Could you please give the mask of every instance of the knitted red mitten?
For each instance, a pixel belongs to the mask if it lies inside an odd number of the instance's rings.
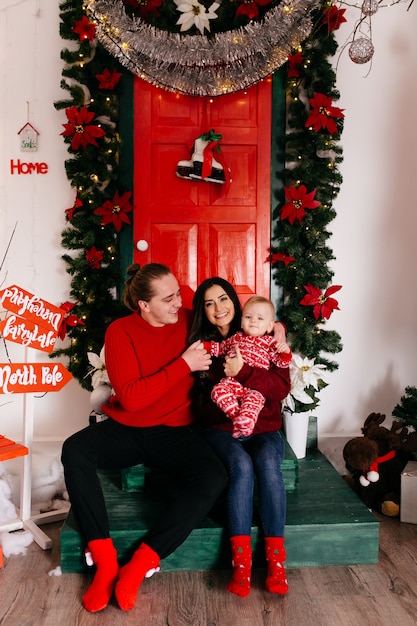
[[[283,563],[286,561],[286,552],[284,546],[284,537],[265,537],[265,543],[267,566],[267,571],[266,588],[268,592],[284,595],[288,592],[288,583]]]
[[[227,586],[227,591],[235,594],[241,597],[245,597],[249,594],[251,585],[251,572],[252,560],[251,537],[243,535],[241,536],[234,536],[230,538],[232,557],[232,562],[233,572],[232,577]]]
[[[114,586],[119,570],[117,559],[117,553],[111,538],[105,539],[93,540],[88,543],[89,550],[91,553],[92,559],[96,568],[96,572],[93,581],[82,599],[84,607],[91,612],[95,612],[100,611],[106,608],[112,595]]]
[[[126,611],[132,609],[136,602],[137,594],[140,586],[145,576],[149,570],[157,568],[160,561],[158,554],[151,549],[147,544],[142,543],[133,555],[132,560],[119,570],[119,578],[116,584],[115,591],[116,599],[121,609]]]

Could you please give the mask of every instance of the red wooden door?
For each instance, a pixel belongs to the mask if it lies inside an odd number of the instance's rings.
[[[147,250],[135,250],[135,263],[159,262],[167,264],[177,276],[187,302],[187,286],[194,290],[203,279],[216,275],[228,279],[235,287],[244,302],[253,293],[270,296],[270,265],[265,262],[270,244],[270,154],[271,132],[271,80],[265,80],[245,91],[212,99],[177,94],[156,88],[135,77],[134,98],[134,242],[146,242]],[[194,139],[211,129],[223,135],[220,145],[223,156],[231,172],[232,181],[229,187],[217,183],[183,179],[176,176],[177,163],[181,160],[189,160]]]

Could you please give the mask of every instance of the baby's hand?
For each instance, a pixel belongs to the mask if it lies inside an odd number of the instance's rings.
[[[290,346],[287,343],[283,342],[277,342],[276,347],[277,345],[277,352],[280,353],[289,353],[291,350]]]

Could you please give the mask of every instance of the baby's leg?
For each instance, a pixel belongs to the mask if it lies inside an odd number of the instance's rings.
[[[233,419],[234,426],[233,433],[233,437],[238,438],[242,436],[246,437],[252,434],[260,412],[265,404],[265,398],[260,392],[250,389],[246,389],[241,399],[240,407],[240,411]]]
[[[242,394],[242,386],[238,382],[231,378],[225,378],[213,387],[211,394],[212,399],[226,415],[230,419],[232,419],[238,414],[239,410],[238,396]]]

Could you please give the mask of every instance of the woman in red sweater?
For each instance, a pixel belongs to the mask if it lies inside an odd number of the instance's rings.
[[[284,537],[286,510],[286,496],[281,467],[285,452],[284,440],[281,435],[282,419],[280,404],[290,391],[289,369],[272,364],[268,370],[250,366],[243,361],[237,345],[235,357],[215,358],[209,370],[196,374],[195,395],[196,414],[204,420],[205,436],[228,469],[229,481],[227,492],[227,517],[232,555],[233,576],[226,589],[244,598],[250,591],[252,558],[251,537],[254,486],[256,477],[258,489],[260,516],[265,538],[265,551],[267,563],[266,587],[268,591],[282,595],[287,593],[288,587],[284,565],[285,558]],[[193,299],[194,317],[189,340],[222,341],[237,332],[241,323],[241,307],[235,290],[225,279],[216,277],[205,280],[198,288]],[[211,390],[225,375],[234,377],[241,385],[259,391],[266,400],[254,427],[252,435],[233,438],[233,423],[211,399]],[[279,341],[283,341],[282,325],[277,324],[275,335]]]
[[[134,606],[140,585],[147,572],[158,569],[160,560],[172,553],[208,513],[227,482],[227,475],[221,462],[195,428],[191,406],[192,372],[208,370],[211,360],[199,340],[186,348],[189,329],[189,313],[183,309],[178,281],[167,266],[152,263],[141,268],[135,264],[128,268],[124,302],[134,313],[110,323],[105,336],[105,357],[109,378],[115,394],[102,409],[109,419],[87,427],[64,441],[62,456],[66,483],[74,515],[96,567],[94,579],[83,598],[84,607],[92,613],[106,608],[114,590],[120,609],[129,610]],[[161,468],[180,479],[183,487],[161,517],[158,524],[146,537],[127,564],[119,570],[116,550],[111,539],[105,502],[96,469],[120,469],[141,463]]]

